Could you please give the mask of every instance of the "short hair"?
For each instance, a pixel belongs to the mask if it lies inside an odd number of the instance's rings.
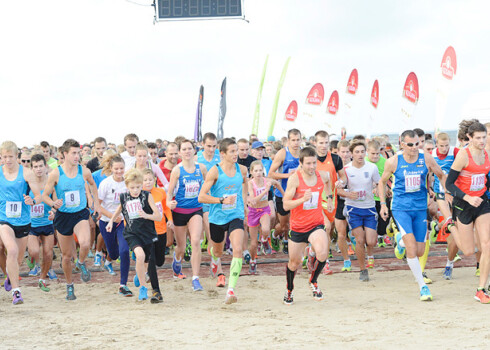
[[[40,146],[44,148],[49,147],[50,147],[50,144],[46,141],[41,141]]]
[[[37,153],[33,155],[32,154],[31,160],[31,164],[35,162],[37,162],[42,161],[46,166],[46,161],[43,155],[38,153]]]
[[[440,132],[437,136],[436,141],[449,141],[450,139],[450,138],[449,134],[448,134],[444,132]]]
[[[365,141],[366,139],[366,137],[364,135],[360,134],[356,135],[352,138],[353,142],[355,140],[360,140]]]
[[[290,139],[291,135],[300,135],[300,139],[301,137],[301,132],[297,129],[294,128],[289,130],[287,135],[287,139]]]
[[[416,133],[418,137],[421,137],[425,135],[425,133],[422,129],[418,128],[416,128],[412,130]],[[409,136],[412,137],[414,136]]]
[[[177,136],[174,140],[174,141],[178,146],[179,144],[179,148],[180,148],[180,144],[182,141],[188,139],[184,136],[180,135],[181,136]]]
[[[127,187],[131,182],[142,184],[143,182],[143,176],[142,172],[134,168],[133,168],[126,172],[124,176],[124,180]]]
[[[216,135],[214,133],[210,132],[206,133],[205,133],[203,137],[203,144],[206,143],[206,142],[208,139],[212,141],[216,141],[217,139]]]
[[[97,137],[96,139],[95,137],[94,144],[97,143],[99,143],[104,142],[107,146],[107,142],[105,138],[103,137]]]
[[[349,147],[350,152],[353,153],[354,149],[359,146],[362,146],[366,151],[366,146],[365,142],[360,140],[356,140],[351,143]]]
[[[430,139],[425,141],[425,145],[432,144],[434,147],[435,145],[434,140]]]
[[[400,137],[400,139],[402,142],[404,141],[406,137],[414,138],[415,137],[419,135],[413,130],[406,130],[404,131],[403,131]]]
[[[319,137],[326,138],[330,137],[329,136],[328,132],[327,132],[323,130],[319,130],[321,131],[317,131],[314,136],[314,141],[316,142],[318,138]]]
[[[314,148],[309,146],[300,150],[299,160],[301,164],[302,163],[303,163],[305,157],[316,157],[317,154]]]
[[[124,137],[124,145],[126,145],[126,141],[130,140],[133,141],[139,142],[139,138],[136,134],[132,133],[128,134]]]
[[[135,149],[136,151],[143,150],[147,152],[148,152],[148,148],[144,143],[140,142],[137,143],[139,144],[137,144]]]
[[[253,161],[250,165],[250,172],[252,172],[254,168],[254,167],[259,165],[263,167],[263,164],[261,160],[257,160]]]
[[[277,151],[281,150],[283,147],[283,145],[281,141],[274,141],[273,144],[273,149]]]
[[[473,137],[475,132],[487,132],[487,128],[483,124],[479,122],[475,122],[468,127],[468,131],[467,134],[472,137]]]
[[[370,140],[367,144],[367,149],[371,149],[371,148],[379,150],[381,145],[380,144],[376,139],[374,139]]]
[[[226,153],[230,145],[236,144],[235,140],[234,140],[230,138],[225,138],[220,141],[219,148],[220,153]]]
[[[339,141],[338,144],[338,149],[342,148],[340,147],[345,147],[349,148],[350,144],[350,142],[349,141],[344,139],[344,140]]]
[[[0,153],[4,151],[8,151],[12,152],[16,155],[19,153],[17,145],[12,141],[5,141],[1,144],[0,149]]]
[[[82,148],[89,147],[90,149],[93,147],[89,144],[83,144]]]
[[[153,178],[155,178],[155,174],[153,173],[152,169],[146,168],[141,171],[143,176],[143,177],[147,175],[152,175]]]
[[[330,150],[333,150],[338,148],[338,144],[339,142],[338,140],[334,140],[330,142]]]
[[[246,143],[250,145],[250,144],[248,140],[244,138],[240,138],[237,142],[237,144],[240,143]]]
[[[193,149],[195,150],[195,146],[193,141],[189,139],[185,139],[181,141],[180,142],[178,146],[179,151],[181,150],[182,144],[186,143],[190,143]]]
[[[166,149],[167,151],[169,147],[176,147],[178,151],[179,149],[179,144],[178,146],[175,142],[171,142],[167,144]]]
[[[157,147],[156,143],[150,142],[147,144],[147,148],[150,149],[150,148],[153,149],[157,149]]]
[[[75,148],[80,149],[80,145],[79,142],[73,139],[68,139],[61,145],[62,153],[67,152],[69,152],[70,147],[71,148]]]

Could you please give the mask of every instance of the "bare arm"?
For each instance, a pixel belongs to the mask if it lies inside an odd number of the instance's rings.
[[[96,184],[89,169],[85,167],[83,167],[83,175],[85,180],[88,184],[93,197],[94,205],[94,212],[96,212],[99,214],[101,213],[100,209],[100,205],[98,197],[98,192]]]
[[[380,200],[381,207],[380,214],[385,221],[388,217],[388,209],[386,205],[386,200],[385,187],[387,182],[396,170],[397,162],[397,157],[391,157],[386,161],[384,171],[378,184],[378,192]]]
[[[154,213],[150,214],[147,213],[142,210],[138,212],[139,216],[142,218],[154,221],[158,221],[157,222],[162,220],[163,216],[158,209],[151,194],[149,194],[148,201],[151,208],[153,212]]]
[[[291,175],[291,173],[286,174],[278,173],[277,171],[283,164],[285,159],[286,153],[285,149],[281,149],[276,155],[269,171],[269,176],[274,179],[277,180],[289,178]]]
[[[47,204],[47,205],[56,209],[59,209],[63,204],[63,199],[57,199],[55,202],[50,196],[54,191],[54,186],[56,185],[59,178],[59,171],[57,168],[55,169],[49,173],[47,182],[41,197],[42,197],[42,201]]]
[[[170,181],[168,187],[167,206],[171,208],[171,209],[175,209],[178,203],[172,198],[174,192],[177,185],[178,180],[180,176],[180,167],[177,166],[172,169],[170,176]]]
[[[206,176],[205,180],[201,189],[198,197],[198,201],[201,203],[215,204],[219,204],[220,202],[219,198],[215,197],[212,196],[208,194],[212,186],[214,185],[218,178],[218,170],[216,166],[213,166],[209,171]]]
[[[283,206],[286,211],[292,210],[307,201],[311,198],[311,190],[306,191],[304,197],[293,200],[296,190],[299,185],[299,181],[298,177],[295,173],[288,181],[287,187],[283,199]]]

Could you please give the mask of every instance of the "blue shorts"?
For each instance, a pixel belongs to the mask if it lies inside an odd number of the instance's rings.
[[[408,211],[396,210],[392,210],[393,217],[402,236],[406,234],[413,234],[415,238],[416,242],[425,243],[426,239],[427,229],[427,210],[412,210]]]
[[[30,235],[33,235],[38,237],[42,235],[42,236],[46,236],[53,235],[54,233],[54,228],[53,224],[51,224],[47,225],[38,227],[32,227],[31,225]]]
[[[351,230],[361,226],[375,230],[377,230],[377,219],[378,215],[375,207],[371,208],[358,208],[351,206],[346,205],[344,209],[344,215],[347,219],[347,221]]]

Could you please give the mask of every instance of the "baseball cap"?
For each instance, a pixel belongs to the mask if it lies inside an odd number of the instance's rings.
[[[264,149],[264,146],[262,142],[258,141],[254,141],[252,144],[252,149],[255,149],[263,147]]]

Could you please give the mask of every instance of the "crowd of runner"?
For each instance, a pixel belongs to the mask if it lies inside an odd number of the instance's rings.
[[[462,120],[459,126],[457,147],[452,147],[448,133],[438,133],[434,138],[420,129],[402,131],[396,146],[384,135],[367,139],[361,134],[349,140],[331,140],[327,131],[319,131],[307,140],[298,129],[291,129],[280,141],[270,137],[263,143],[254,134],[247,139],[225,138],[219,141],[213,133],[206,133],[200,143],[179,136],[173,141],[141,142],[136,134],[127,134],[119,147],[100,136],[88,145],[69,138],[58,149],[45,141],[33,147],[18,148],[13,141],[1,143],[0,200],[0,268],[5,276],[4,289],[12,294],[13,305],[24,303],[19,284],[19,268],[26,262],[41,291],[50,292],[49,281],[58,278],[53,265],[54,247],[59,247],[67,300],[76,300],[72,272],[79,271],[83,282],[91,281],[91,269],[86,262],[92,258],[94,267],[116,276],[113,264],[118,263],[120,277],[119,294],[125,297],[134,296],[128,284],[131,259],[135,261],[134,287],[138,288],[138,299],[158,303],[163,301],[157,271],[170,256],[173,278],[184,281],[183,260],[190,261],[192,274],[190,286],[196,293],[203,290],[200,280],[203,251],[210,256],[210,272],[218,287],[227,287],[225,304],[237,302],[236,287],[244,263],[251,274],[257,273],[257,256],[287,253],[285,304],[293,304],[294,277],[299,268],[308,269],[311,275],[308,281],[314,300],[324,299],[317,280],[321,274],[331,275],[329,258],[334,248],[343,256],[342,272],[352,271],[350,256],[355,254],[362,282],[369,282],[369,270],[375,266],[374,247],[392,247],[397,259],[405,259],[419,287],[420,301],[431,301],[433,297],[427,285],[432,282],[425,271],[430,245],[441,239],[447,242],[447,263],[442,275],[447,280],[452,278],[454,262],[460,259],[458,251],[467,256],[476,254],[479,282],[474,298],[482,303],[490,303],[487,286],[490,269],[490,208],[489,175],[490,125],[474,120]],[[228,279],[224,275],[221,260],[224,253],[232,256]]]

